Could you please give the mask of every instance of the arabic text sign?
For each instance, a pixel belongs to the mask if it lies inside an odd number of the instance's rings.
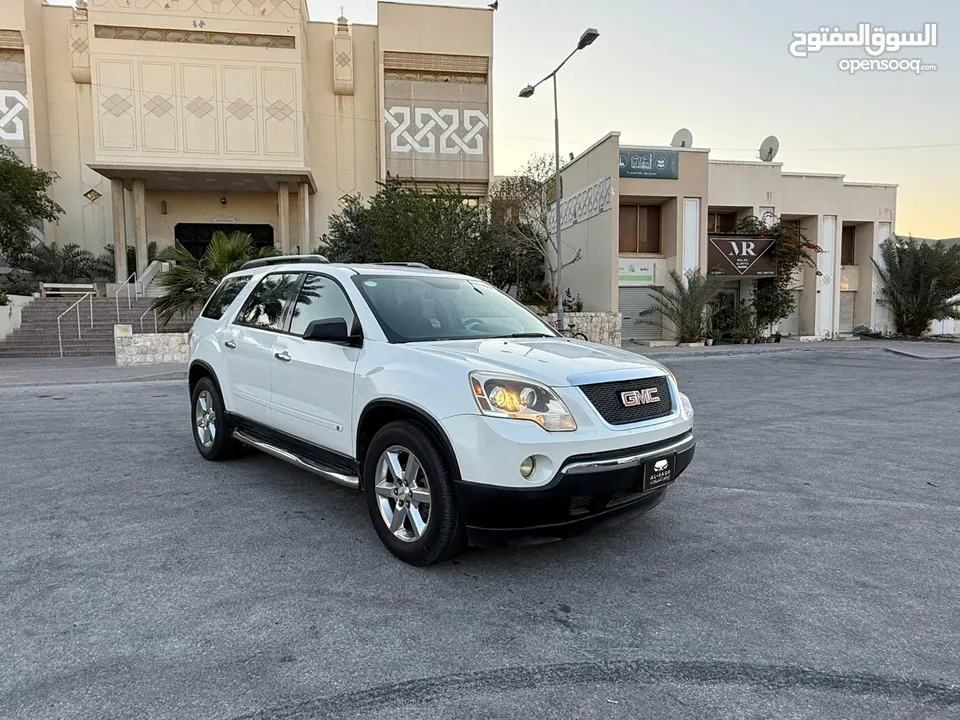
[[[744,277],[771,277],[777,274],[776,258],[772,249],[774,240],[755,236],[728,235],[726,236],[709,236],[708,241],[708,275]]]
[[[679,153],[675,151],[665,150],[621,147],[619,153],[619,176],[623,178],[678,179],[679,169]]]
[[[924,23],[922,32],[888,32],[881,26],[873,26],[869,23],[859,23],[856,31],[843,31],[838,27],[822,27],[813,32],[793,32],[794,40],[790,43],[789,50],[794,57],[802,58],[828,47],[863,48],[868,55],[877,57],[889,52],[894,53],[903,48],[912,47],[937,47],[937,23]]]
[[[653,259],[646,259],[626,257],[620,257],[618,260],[618,285],[623,286],[635,286],[650,285],[654,284],[655,278],[655,264]]]

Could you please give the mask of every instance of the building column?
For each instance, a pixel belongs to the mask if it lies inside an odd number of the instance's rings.
[[[120,284],[125,282],[130,273],[127,264],[127,251],[124,194],[123,180],[119,179],[111,179],[112,208],[115,267],[116,282]]]
[[[825,251],[817,255],[817,268],[820,274],[817,278],[817,324],[814,332],[819,336],[831,339],[836,336],[838,329],[839,297],[840,287],[839,244],[838,237],[840,224],[836,215],[823,215],[822,220],[822,230],[818,244]]]
[[[292,254],[289,220],[289,185],[285,182],[279,182],[277,186],[278,200],[278,215],[279,247],[282,254]]]
[[[298,214],[300,245],[300,252],[303,254],[309,254],[312,250],[312,237],[310,233],[310,215],[309,184],[301,181],[298,185]]]
[[[136,260],[136,267],[138,283],[148,267],[147,244],[147,230],[145,196],[145,181],[141,179],[134,179],[132,184],[133,190]]]

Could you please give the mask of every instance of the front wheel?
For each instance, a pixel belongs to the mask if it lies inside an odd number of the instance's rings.
[[[412,565],[424,566],[452,558],[462,550],[466,536],[453,488],[453,477],[447,462],[433,437],[418,424],[408,421],[398,421],[387,425],[374,436],[364,460],[364,490],[369,513],[378,537],[394,556]]]
[[[193,436],[198,450],[205,459],[215,461],[230,459],[239,454],[240,444],[231,434],[222,397],[215,383],[207,376],[197,382],[192,394],[192,404]]]

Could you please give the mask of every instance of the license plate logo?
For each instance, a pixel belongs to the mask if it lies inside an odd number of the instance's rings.
[[[647,489],[651,489],[663,485],[670,483],[674,480],[673,458],[669,457],[647,462],[645,469],[645,485]]]

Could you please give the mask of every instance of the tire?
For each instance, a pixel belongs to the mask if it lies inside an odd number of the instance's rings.
[[[437,443],[431,435],[417,423],[404,420],[390,423],[378,431],[372,440],[365,457],[363,470],[365,498],[372,523],[380,540],[395,557],[413,566],[425,566],[451,559],[461,552],[466,543],[466,534],[455,495],[452,472]],[[410,477],[411,463],[414,459],[421,470],[413,469],[414,475]],[[389,522],[399,520],[392,531]],[[397,470],[401,470],[399,481]]]
[[[241,445],[233,436],[227,421],[227,416],[221,395],[215,383],[208,376],[199,380],[194,388],[191,399],[191,420],[193,435],[198,451],[206,460],[219,461],[231,459],[239,455]],[[201,418],[206,424],[201,426]]]
[[[584,341],[588,341],[588,338],[585,334],[577,332],[573,336],[574,339],[578,339]]]

